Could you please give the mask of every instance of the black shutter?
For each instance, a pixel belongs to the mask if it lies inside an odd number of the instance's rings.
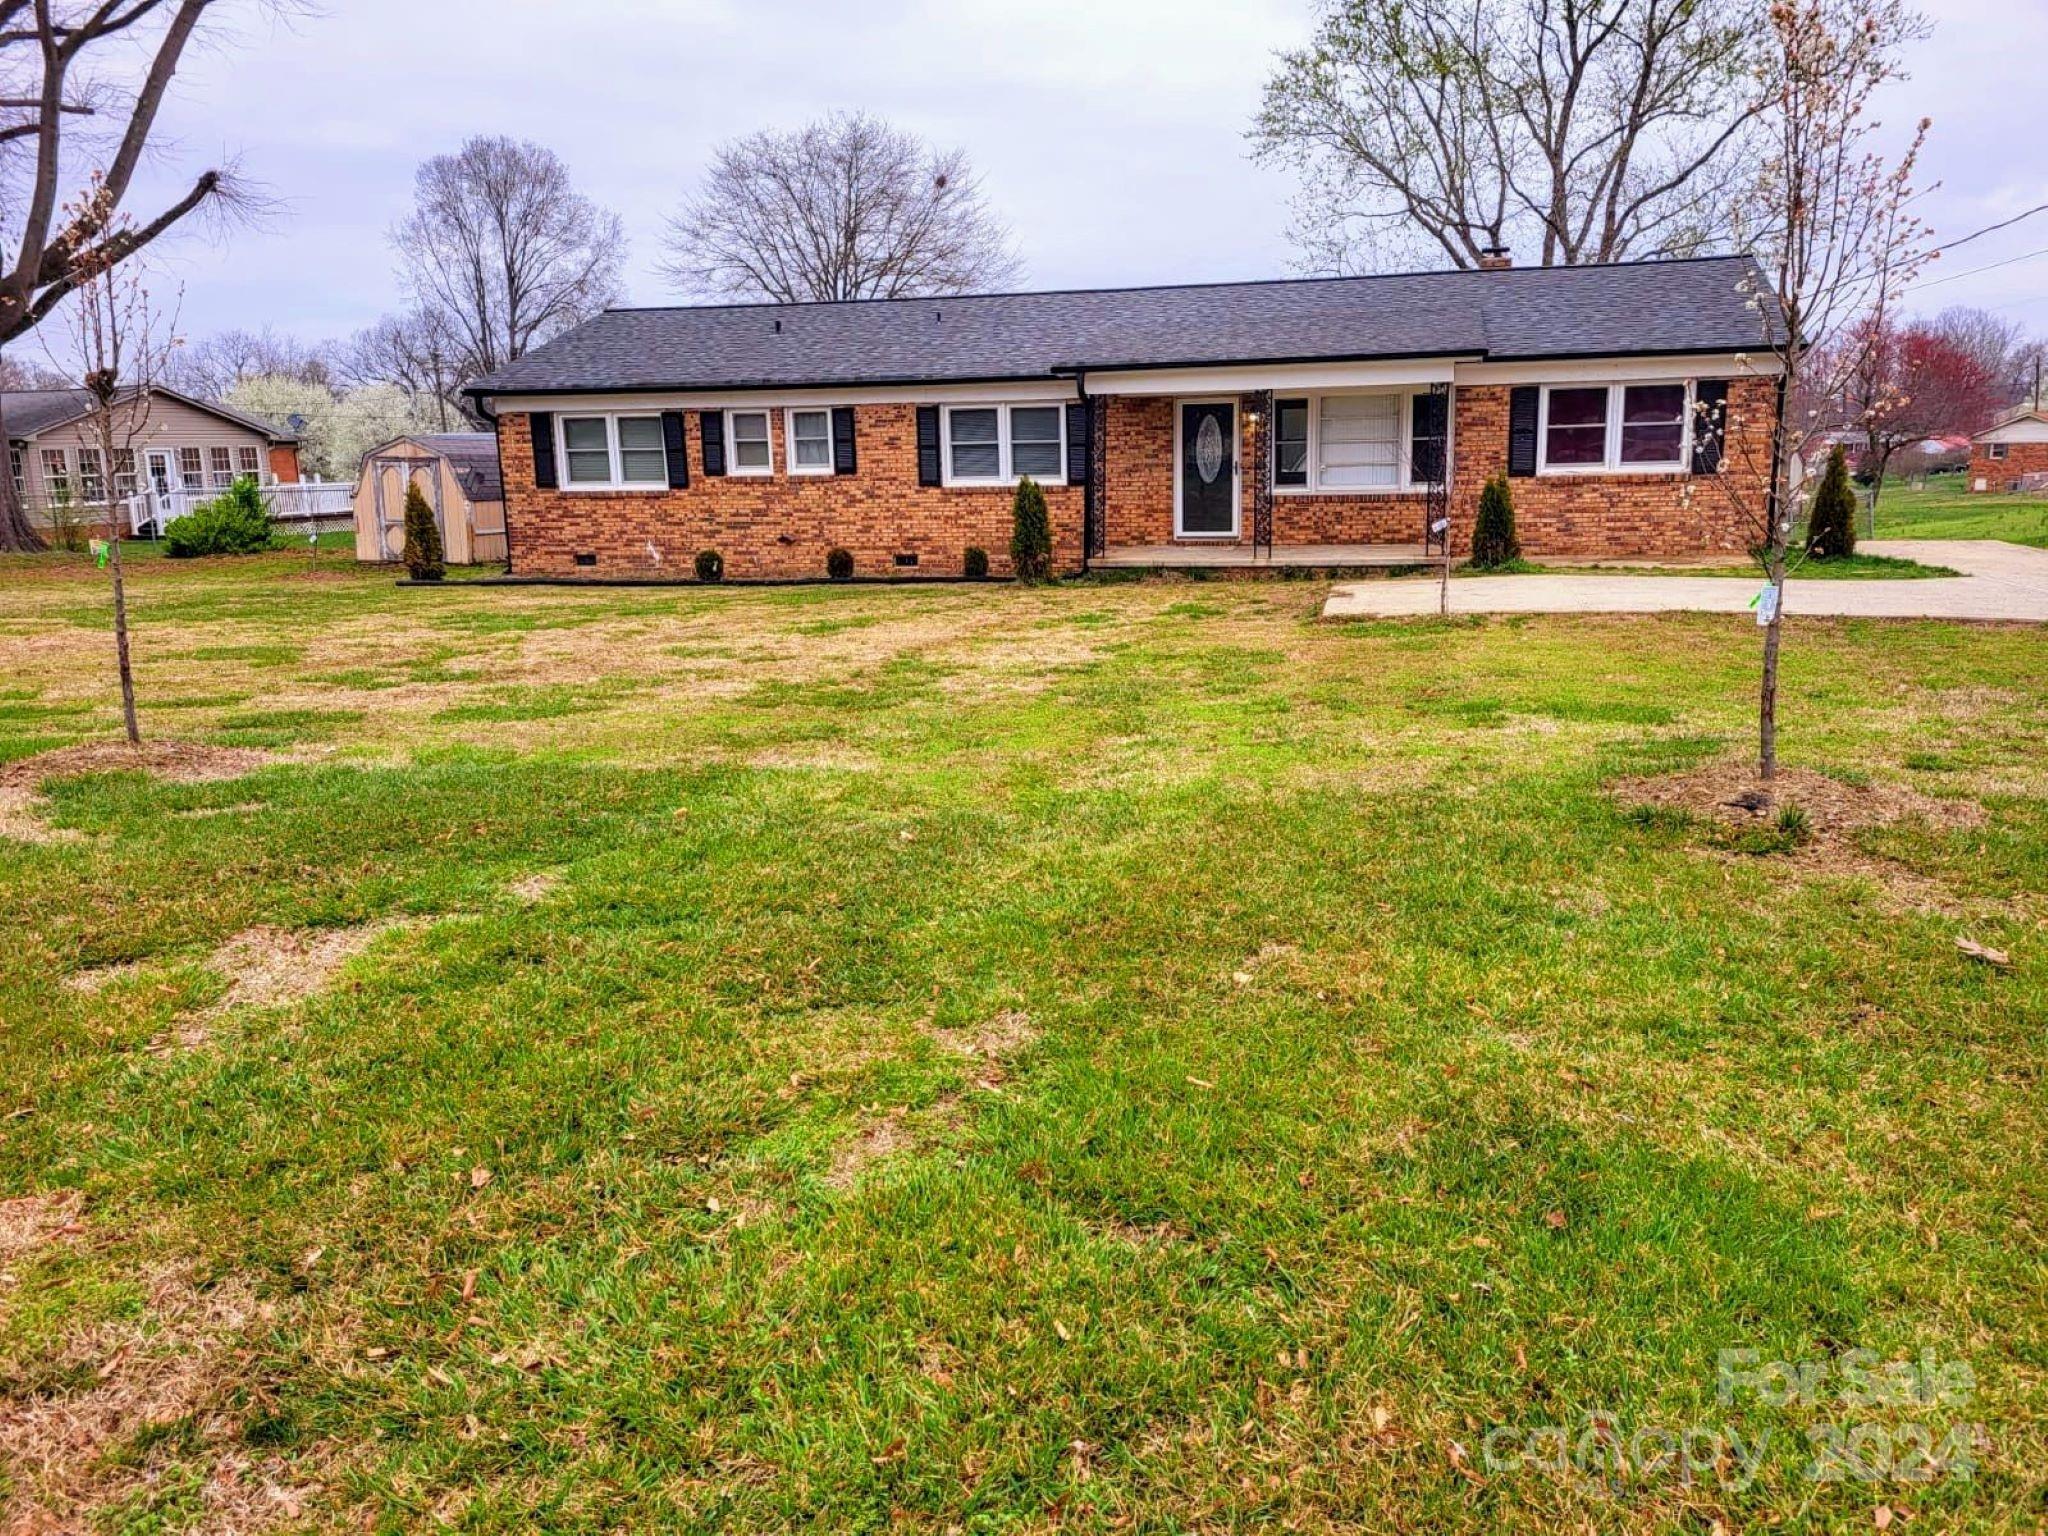
[[[1281,487],[1306,487],[1308,479],[1306,457],[1308,400],[1304,398],[1282,398],[1274,401],[1272,430],[1274,434],[1273,462],[1274,466],[1274,485]],[[1282,468],[1280,447],[1283,441],[1299,441],[1303,446],[1304,458],[1300,467]],[[1299,436],[1295,436],[1282,429],[1289,416],[1299,417]]]
[[[548,489],[557,488],[559,483],[556,462],[553,422],[555,417],[550,412],[534,412],[529,417],[536,488]]]
[[[1691,469],[1694,474],[1715,474],[1720,468],[1724,444],[1728,382],[1724,380],[1700,380],[1695,385],[1696,412],[1693,427]]]
[[[721,476],[726,475],[724,421],[724,412],[716,410],[708,410],[700,413],[701,446],[705,476]]]
[[[1411,426],[1410,473],[1411,483],[1419,485],[1435,485],[1442,480],[1448,412],[1448,394],[1424,393],[1413,397]]]
[[[670,410],[661,414],[668,486],[672,489],[686,489],[689,482],[683,414]]]
[[[940,408],[935,405],[921,405],[916,408],[916,435],[918,482],[920,486],[935,486],[941,484],[940,433]]]
[[[1539,387],[1531,385],[1512,388],[1510,395],[1508,430],[1508,475],[1518,477],[1532,476],[1536,473],[1538,427]]]
[[[1066,476],[1068,484],[1085,487],[1088,483],[1092,452],[1091,411],[1088,403],[1084,401],[1069,404],[1066,408],[1067,470]]]
[[[851,406],[832,407],[831,417],[833,471],[835,475],[850,475],[856,473],[857,465],[855,431],[855,411]]]

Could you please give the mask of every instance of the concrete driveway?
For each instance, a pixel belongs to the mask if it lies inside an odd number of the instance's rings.
[[[1964,572],[1956,578],[1839,580],[1788,578],[1785,605],[1788,616],[1866,617],[2048,622],[2048,551],[1991,540],[1884,540],[1859,543],[1860,552],[1901,557]],[[1450,583],[1450,609],[1453,614],[1685,612],[1746,613],[1763,579],[1612,574],[1455,577]],[[1429,577],[1343,583],[1334,586],[1322,612],[1325,618],[1434,615],[1439,611],[1438,581]]]

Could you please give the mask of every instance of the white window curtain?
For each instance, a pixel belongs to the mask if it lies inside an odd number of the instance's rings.
[[[1318,485],[1332,489],[1395,488],[1400,484],[1401,399],[1394,395],[1363,395],[1355,396],[1325,396],[1320,403]]]

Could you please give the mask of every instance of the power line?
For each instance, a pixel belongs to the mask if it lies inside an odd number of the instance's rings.
[[[1911,285],[1905,291],[1910,292],[1958,280],[2002,267],[2042,257],[2048,255],[2048,247],[2037,250]]]
[[[1936,248],[1930,255],[1952,250],[1990,233],[1999,231],[2030,217],[2048,210],[2048,202],[2023,211],[1997,223],[1986,226]]]

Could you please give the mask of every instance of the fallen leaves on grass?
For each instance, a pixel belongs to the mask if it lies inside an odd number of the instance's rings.
[[[2008,952],[1982,944],[1975,940],[1964,936],[1958,936],[1955,940],[1956,949],[1967,957],[1981,961],[1996,968],[2009,968],[2012,962]]]
[[[237,1351],[249,1335],[272,1321],[273,1313],[244,1278],[204,1287],[183,1269],[165,1268],[146,1275],[147,1302],[140,1317],[101,1325],[57,1343],[40,1377],[77,1385],[0,1399],[0,1459],[12,1478],[7,1534],[95,1529],[107,1513],[148,1503],[151,1492],[181,1475],[196,1483],[203,1511],[196,1528],[229,1535],[271,1529],[300,1517],[306,1492],[281,1461],[253,1457],[241,1443],[234,1395],[240,1364]],[[151,1434],[183,1423],[187,1434]]]

